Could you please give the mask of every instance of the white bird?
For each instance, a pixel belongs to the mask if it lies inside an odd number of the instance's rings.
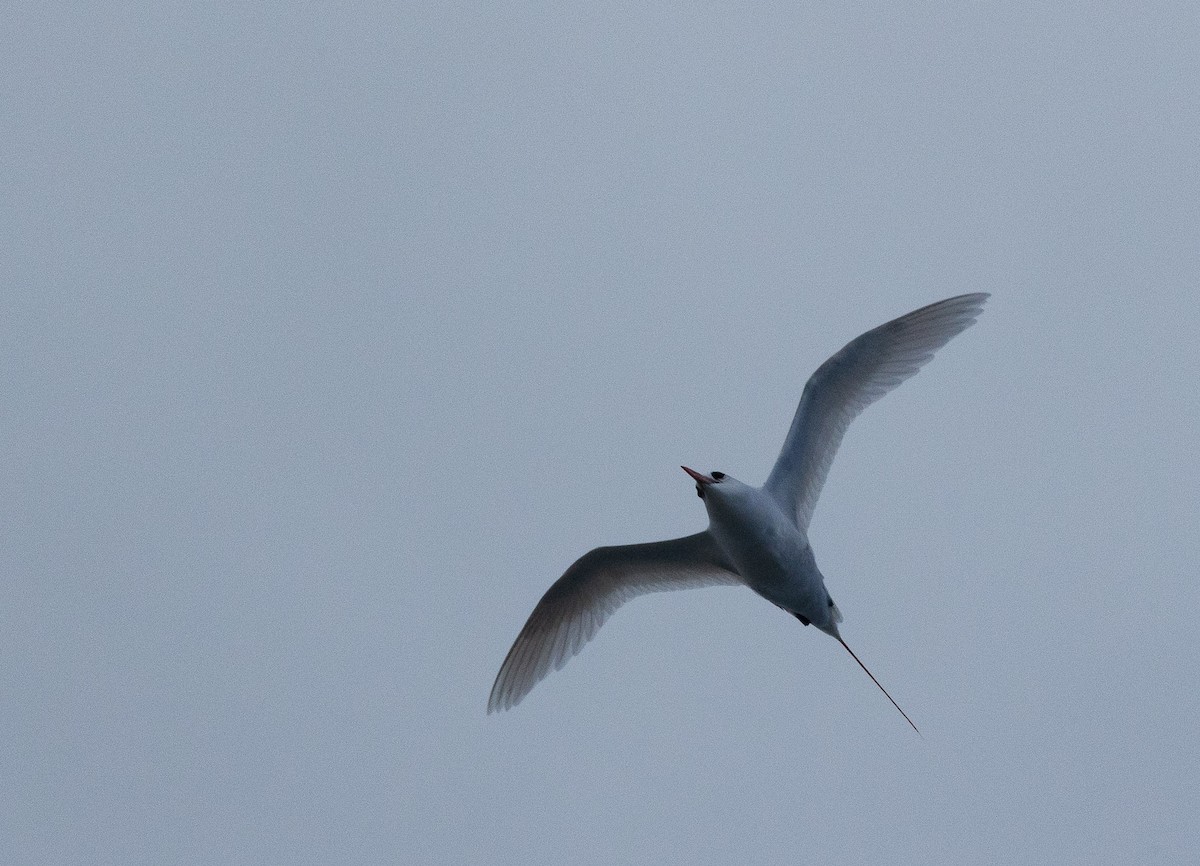
[[[915,730],[915,725],[838,634],[843,617],[827,590],[806,533],[832,460],[851,421],[866,407],[915,374],[948,341],[974,323],[989,295],[977,293],[954,297],[926,306],[860,335],[821,365],[807,382],[781,452],[764,486],[755,489],[719,471],[706,475],[684,466],[708,512],[709,528],[696,534],[665,541],[597,548],[577,560],[542,596],[505,658],[490,693],[488,712],[514,707],[553,668],[557,670],[582,649],[611,614],[628,599],[646,593],[722,584],[745,585],[790,614],[837,639]]]

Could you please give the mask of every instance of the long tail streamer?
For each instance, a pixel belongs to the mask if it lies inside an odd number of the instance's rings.
[[[841,637],[837,635],[837,638],[841,644],[889,700],[918,734],[922,736],[918,728],[868,669]]]

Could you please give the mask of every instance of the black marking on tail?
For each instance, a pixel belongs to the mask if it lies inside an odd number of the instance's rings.
[[[792,614],[805,626],[811,625],[811,622],[805,617],[797,613]]]

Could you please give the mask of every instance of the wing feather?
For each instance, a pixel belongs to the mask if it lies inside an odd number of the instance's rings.
[[[763,488],[794,513],[799,527],[806,531],[830,467],[848,426],[862,410],[915,374],[947,342],[975,322],[988,296],[985,292],[958,296],[931,304],[860,335],[820,366],[807,383],[780,455]]]
[[[517,704],[552,669],[560,669],[589,642],[610,615],[627,600],[645,593],[742,582],[739,576],[726,566],[713,538],[706,531],[686,537],[653,543],[596,548],[579,559],[544,594],[515,641],[497,675],[488,701],[488,712],[507,709]]]

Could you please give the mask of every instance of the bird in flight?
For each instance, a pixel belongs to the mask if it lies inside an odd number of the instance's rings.
[[[502,663],[489,697],[488,712],[509,709],[521,701],[552,668],[558,670],[588,642],[606,620],[622,603],[640,594],[722,584],[745,585],[790,614],[837,639],[909,723],[917,727],[839,635],[838,625],[844,618],[826,588],[808,539],[808,527],[833,458],[850,423],[863,409],[918,372],[942,346],[976,321],[989,294],[973,293],[946,299],[919,309],[860,335],[823,363],[808,380],[776,463],[763,486],[754,488],[718,470],[705,474],[684,466],[706,508],[710,525],[700,533],[664,541],[596,548],[578,559],[542,596]]]

